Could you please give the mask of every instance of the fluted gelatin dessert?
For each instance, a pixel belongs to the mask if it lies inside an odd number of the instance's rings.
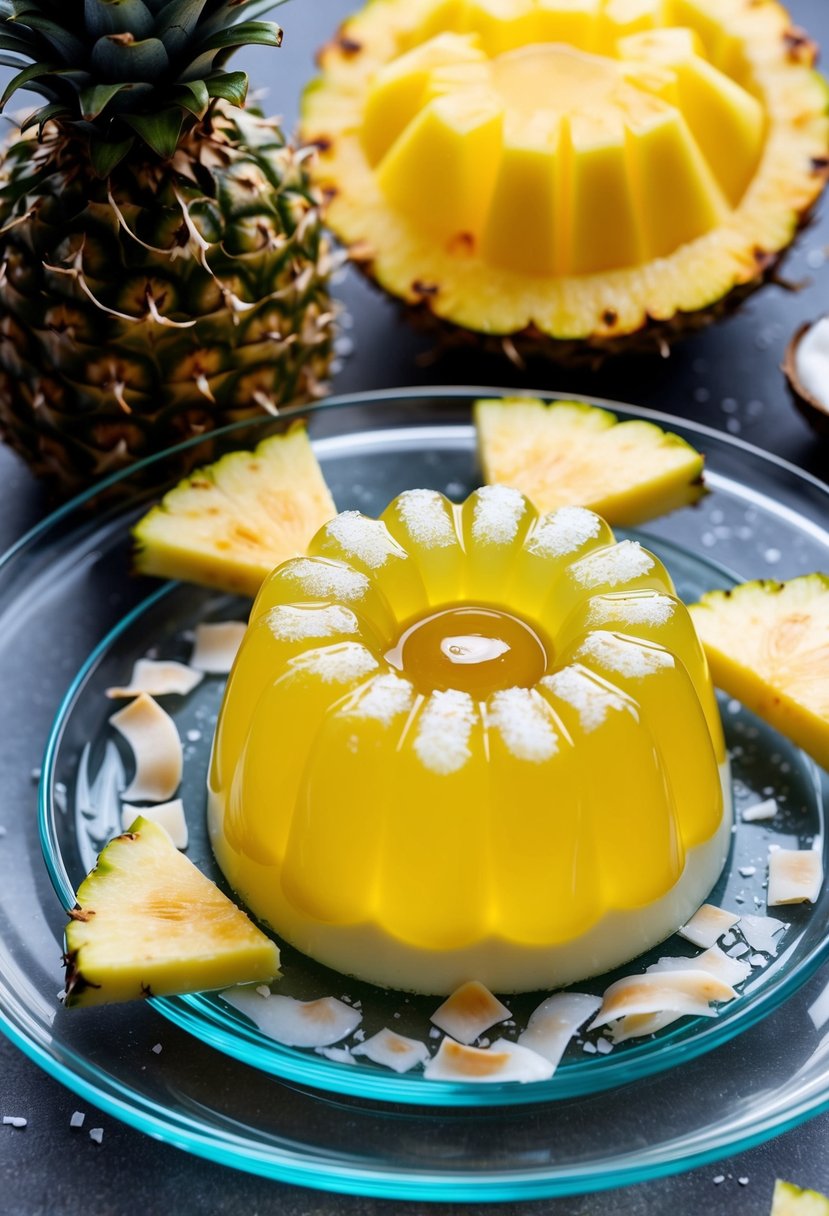
[[[435,491],[412,490],[397,497],[378,521],[347,511],[321,528],[306,557],[283,563],[262,586],[220,712],[210,772],[210,828],[214,851],[227,879],[252,910],[286,940],[324,964],[383,985],[439,994],[472,977],[501,992],[562,985],[620,964],[666,937],[696,910],[719,876],[730,842],[731,807],[723,788],[725,753],[719,716],[701,645],[662,563],[632,540],[616,543],[608,526],[590,510],[569,507],[541,516],[519,492],[502,486],[486,486],[457,507]]]

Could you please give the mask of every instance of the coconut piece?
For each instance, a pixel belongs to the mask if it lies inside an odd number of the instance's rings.
[[[730,956],[717,946],[713,946],[702,953],[691,958],[670,956],[661,958],[646,969],[648,973],[660,970],[679,970],[698,969],[714,976],[732,986],[745,981],[751,970],[749,965]]]
[[[135,700],[109,718],[110,723],[125,738],[133,753],[135,761],[135,776],[123,793],[124,799],[142,801],[163,802],[171,799],[180,785],[183,765],[182,745],[174,722],[156,701],[146,693],[141,693]]]
[[[404,1073],[429,1059],[429,1050],[424,1042],[403,1036],[388,1028],[384,1028],[364,1042],[357,1045],[352,1049],[354,1056],[365,1056],[375,1062],[390,1068],[398,1073]]]
[[[138,659],[134,665],[129,684],[123,687],[112,687],[105,690],[108,698],[131,698],[143,693],[156,697],[170,694],[187,695],[203,680],[203,673],[185,664],[170,660]]]
[[[730,912],[716,906],[706,903],[701,906],[691,919],[677,930],[680,936],[703,949],[712,947],[725,932],[739,921],[739,914]]]
[[[768,821],[774,819],[778,810],[778,806],[775,798],[769,798],[745,808],[741,813],[741,820],[746,823]]]
[[[121,813],[122,829],[128,832],[136,818],[142,817],[161,826],[167,832],[176,848],[183,850],[187,848],[188,840],[188,830],[182,800],[176,799],[171,801],[148,807],[138,807],[127,803],[123,804]]]
[[[609,1028],[614,1044],[618,1044],[632,1038],[646,1036],[657,1032],[678,1020],[684,1015],[670,1011],[664,1011],[660,1013],[633,1015],[626,1016],[611,1024]]]
[[[689,968],[675,971],[661,970],[625,977],[611,985],[605,992],[599,1014],[589,1025],[591,1031],[621,1017],[632,1015],[670,1012],[675,1014],[715,1017],[716,1012],[709,1003],[729,1001],[737,995],[732,987],[715,976],[697,969]]]
[[[222,622],[199,624],[196,628],[195,640],[190,662],[192,667],[202,672],[212,674],[229,674],[247,627],[245,622],[233,621]]]
[[[347,1047],[324,1047],[316,1049],[319,1054],[332,1062],[353,1065],[357,1063],[354,1059],[351,1050]]]
[[[461,1081],[483,1083],[511,1081],[526,1082],[546,1080],[552,1076],[555,1066],[535,1052],[518,1044],[502,1039],[496,1040],[489,1048],[478,1048],[461,1044],[447,1037],[442,1040],[437,1054],[425,1063],[424,1076],[431,1080]]]
[[[823,867],[821,855],[816,849],[794,850],[779,848],[769,852],[769,874],[767,898],[767,906],[772,906],[816,901],[823,883]]]
[[[788,345],[784,357],[783,368],[794,403],[811,426],[821,435],[829,435],[829,395],[827,391],[829,368],[829,316],[823,316],[815,321],[802,324],[795,332]]]
[[[752,949],[771,956],[776,956],[783,934],[789,929],[789,924],[775,918],[745,914],[740,919],[738,928],[744,939]]]
[[[461,1043],[469,1044],[494,1025],[511,1017],[511,1012],[479,981],[469,981],[457,989],[431,1016],[431,1022]]]
[[[556,993],[544,1000],[531,1014],[526,1028],[518,1038],[519,1045],[527,1047],[545,1058],[555,1067],[559,1062],[569,1042],[579,1027],[598,1011],[602,1003],[601,998],[588,994],[572,992]]]
[[[362,1019],[362,1012],[336,998],[327,997],[305,1002],[283,995],[272,995],[265,999],[253,988],[241,986],[225,990],[220,994],[227,1003],[249,1018],[264,1035],[286,1046],[317,1048],[327,1047],[340,1041],[356,1030]]]

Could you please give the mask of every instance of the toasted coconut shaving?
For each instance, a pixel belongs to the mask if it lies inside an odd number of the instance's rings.
[[[177,799],[149,807],[139,807],[123,803],[121,815],[122,827],[125,832],[129,831],[137,818],[142,817],[161,826],[167,832],[176,848],[183,850],[187,848],[188,840],[188,830],[182,800]]]
[[[174,722],[155,700],[142,692],[134,701],[110,717],[109,722],[126,740],[132,750],[135,760],[135,776],[123,793],[124,799],[157,802],[169,801],[176,792],[181,781],[183,762],[182,745]]]
[[[680,957],[663,957],[646,969],[649,973],[659,970],[681,970],[698,969],[709,973],[732,987],[745,981],[751,972],[751,967],[746,963],[729,956],[717,945],[692,958]]]
[[[737,995],[733,988],[715,976],[697,969],[689,968],[675,971],[663,969],[626,977],[614,983],[606,990],[598,1016],[591,1023],[589,1029],[599,1028],[619,1018],[632,1015],[666,1013],[714,1017],[716,1013],[710,1003],[732,1000]]]
[[[426,1079],[483,1083],[511,1081],[528,1082],[550,1079],[555,1067],[537,1053],[515,1043],[500,1039],[485,1049],[463,1045],[450,1038],[444,1038],[437,1053],[425,1064],[424,1073]]]
[[[678,929],[679,935],[703,949],[711,947],[740,919],[739,915],[710,904],[703,904],[690,920]]]
[[[789,929],[789,924],[775,918],[750,915],[745,915],[740,918],[738,928],[745,940],[752,949],[768,955],[776,956],[784,934]]]
[[[768,906],[791,904],[808,901],[814,903],[817,899],[823,883],[823,867],[821,855],[817,850],[791,850],[779,848],[769,852],[769,874],[767,900]]]
[[[459,988],[431,1015],[431,1021],[460,1043],[470,1044],[492,1026],[511,1017],[511,1012],[479,981],[469,981]]]
[[[215,623],[199,624],[196,629],[195,643],[191,657],[191,666],[202,672],[212,674],[229,674],[246,630],[246,623],[236,621]]]
[[[172,694],[187,695],[203,680],[203,673],[179,662],[141,659],[135,663],[129,684],[123,687],[111,687],[106,690],[106,695],[110,698],[130,698],[145,693],[154,697]]]
[[[429,1058],[429,1050],[424,1042],[400,1035],[389,1028],[385,1028],[353,1049],[353,1055],[366,1057],[399,1073],[408,1072],[417,1065],[425,1063]]]
[[[598,1011],[602,1003],[601,998],[588,994],[567,992],[551,995],[534,1010],[523,1033],[519,1036],[518,1043],[540,1054],[555,1067],[559,1062],[569,1042],[579,1027]]]
[[[684,1015],[669,1011],[658,1013],[626,1016],[611,1024],[609,1029],[614,1044],[618,1044],[632,1038],[641,1037],[656,1033],[678,1020]]]
[[[283,1045],[312,1048],[327,1047],[340,1041],[356,1030],[362,1019],[361,1012],[337,998],[327,997],[307,1002],[303,1002],[287,996],[273,995],[265,999],[254,989],[246,986],[225,990],[221,995],[226,1002],[252,1020],[262,1033]]]

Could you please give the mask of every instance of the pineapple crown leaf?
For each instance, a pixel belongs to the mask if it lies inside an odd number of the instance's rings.
[[[94,173],[109,174],[137,141],[155,156],[168,160],[187,130],[209,117],[211,99],[220,99],[240,108],[245,102],[248,84],[245,72],[226,70],[226,62],[244,45],[281,46],[282,31],[275,23],[258,19],[284,0],[0,0],[0,63],[16,72],[0,98],[0,111],[20,88],[39,93],[46,102],[25,120],[24,131],[36,127],[41,138],[45,124],[52,121],[87,142]]]

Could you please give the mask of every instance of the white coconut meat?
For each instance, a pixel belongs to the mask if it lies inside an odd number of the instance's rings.
[[[469,981],[453,992],[431,1017],[432,1023],[461,1043],[470,1044],[494,1025],[511,1017],[511,1012],[479,981]]]
[[[310,1048],[324,1048],[341,1041],[356,1030],[363,1018],[359,1010],[332,996],[306,1002],[284,995],[272,995],[265,999],[255,988],[241,986],[221,992],[222,999],[249,1018],[264,1035],[283,1045]]]
[[[663,957],[646,969],[648,973],[667,970],[674,971],[696,969],[709,973],[732,987],[745,981],[751,973],[751,967],[746,963],[729,956],[719,946],[714,946],[693,958],[681,957]]]
[[[424,1075],[429,1080],[460,1081],[478,1083],[491,1083],[513,1081],[524,1083],[550,1079],[554,1071],[554,1065],[535,1052],[516,1043],[502,1039],[496,1040],[489,1048],[477,1048],[459,1043],[448,1037],[442,1040],[438,1052],[425,1064]]]
[[[527,1027],[518,1038],[518,1043],[538,1053],[555,1066],[557,1066],[568,1044],[577,1030],[598,1011],[602,1003],[601,998],[588,994],[567,992],[554,994],[543,1001],[530,1016]]]
[[[712,1017],[716,1016],[716,1010],[711,1007],[712,1003],[729,1001],[737,995],[732,987],[715,976],[698,969],[689,968],[675,971],[663,969],[626,977],[614,983],[606,990],[598,1016],[590,1023],[589,1030],[599,1028],[619,1018],[633,1015],[663,1013]]]
[[[110,717],[109,722],[123,737],[131,748],[135,762],[135,774],[122,796],[128,801],[164,802],[171,799],[180,785],[183,766],[183,750],[176,726],[172,719],[151,696],[143,692],[133,701]]]
[[[199,624],[196,629],[194,646],[190,661],[192,667],[203,673],[225,675],[230,672],[247,627],[245,622],[233,621]]]
[[[168,802],[146,807],[139,807],[126,803],[122,805],[121,818],[123,831],[128,831],[135,820],[140,816],[159,825],[167,832],[176,848],[183,850],[188,846],[188,831],[182,799],[176,799]]]
[[[703,904],[690,920],[677,931],[682,937],[703,949],[711,947],[740,919],[739,914],[730,912],[711,904]]]
[[[746,807],[741,813],[741,820],[746,823],[759,822],[766,822],[774,819],[778,810],[776,799],[770,798]]]
[[[767,899],[768,906],[773,906],[817,901],[823,884],[823,867],[821,854],[816,849],[794,850],[779,848],[769,852],[769,873]]]
[[[766,917],[746,914],[740,918],[738,929],[750,948],[770,956],[776,956],[784,935],[790,924],[772,917]]]
[[[144,693],[154,697],[173,694],[183,696],[188,694],[203,680],[203,673],[185,664],[170,660],[138,659],[134,665],[129,683],[122,687],[111,687],[106,690],[106,696],[113,699],[134,697]]]
[[[352,1049],[353,1056],[364,1056],[376,1063],[387,1067],[398,1073],[405,1073],[420,1064],[424,1064],[429,1058],[429,1049],[423,1041],[400,1035],[387,1027]]]

